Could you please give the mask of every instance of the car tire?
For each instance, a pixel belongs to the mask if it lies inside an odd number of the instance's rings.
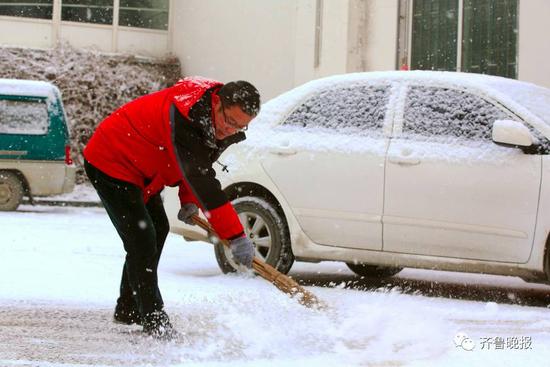
[[[349,269],[353,271],[356,275],[367,277],[375,277],[380,278],[389,277],[395,275],[403,269],[399,267],[389,267],[359,263],[356,264],[352,263],[346,263]]]
[[[239,216],[245,230],[245,234],[251,239],[256,248],[256,257],[258,257],[281,272],[286,274],[290,269],[294,261],[294,257],[292,252],[288,227],[272,204],[261,198],[248,196],[235,199],[232,203]],[[218,242],[215,246],[216,259],[221,270],[225,273],[235,272],[237,267],[231,256],[231,250],[227,247]]]
[[[24,193],[24,187],[23,183],[17,174],[13,172],[7,171],[0,171],[0,211],[15,211],[21,203]]]

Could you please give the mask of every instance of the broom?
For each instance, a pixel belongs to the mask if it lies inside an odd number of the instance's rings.
[[[254,257],[253,262],[253,268],[259,275],[273,284],[282,291],[297,299],[299,303],[307,307],[321,309],[326,308],[326,305],[322,302],[313,294],[302,287],[296,281],[277,270],[257,257]],[[195,214],[192,217],[193,222],[210,234],[216,235],[215,231],[207,221]],[[223,245],[229,247],[229,241],[223,239],[219,239]]]

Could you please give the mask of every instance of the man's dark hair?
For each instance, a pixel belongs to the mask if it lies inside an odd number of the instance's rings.
[[[239,106],[241,110],[250,116],[256,116],[260,109],[260,95],[258,90],[249,82],[240,80],[227,83],[221,87],[217,94],[221,98],[222,104],[226,107],[230,107],[235,105]]]

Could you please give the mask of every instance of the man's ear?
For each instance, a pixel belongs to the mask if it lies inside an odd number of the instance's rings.
[[[212,108],[215,109],[219,109],[221,102],[221,100],[219,96],[214,92],[211,96],[212,104]]]

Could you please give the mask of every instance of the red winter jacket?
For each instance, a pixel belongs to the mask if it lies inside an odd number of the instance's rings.
[[[159,192],[167,185],[172,186],[179,185],[181,203],[191,201],[201,206],[208,219],[220,237],[226,239],[235,237],[243,233],[243,228],[234,209],[229,201],[215,208],[205,208],[202,198],[195,196],[196,190],[184,179],[173,142],[173,134],[170,118],[170,109],[173,104],[182,116],[189,119],[189,111],[207,91],[221,87],[223,83],[198,77],[184,78],[171,87],[139,98],[122,106],[100,123],[83,152],[87,161],[100,170],[111,177],[135,184],[144,191],[144,200]]]

